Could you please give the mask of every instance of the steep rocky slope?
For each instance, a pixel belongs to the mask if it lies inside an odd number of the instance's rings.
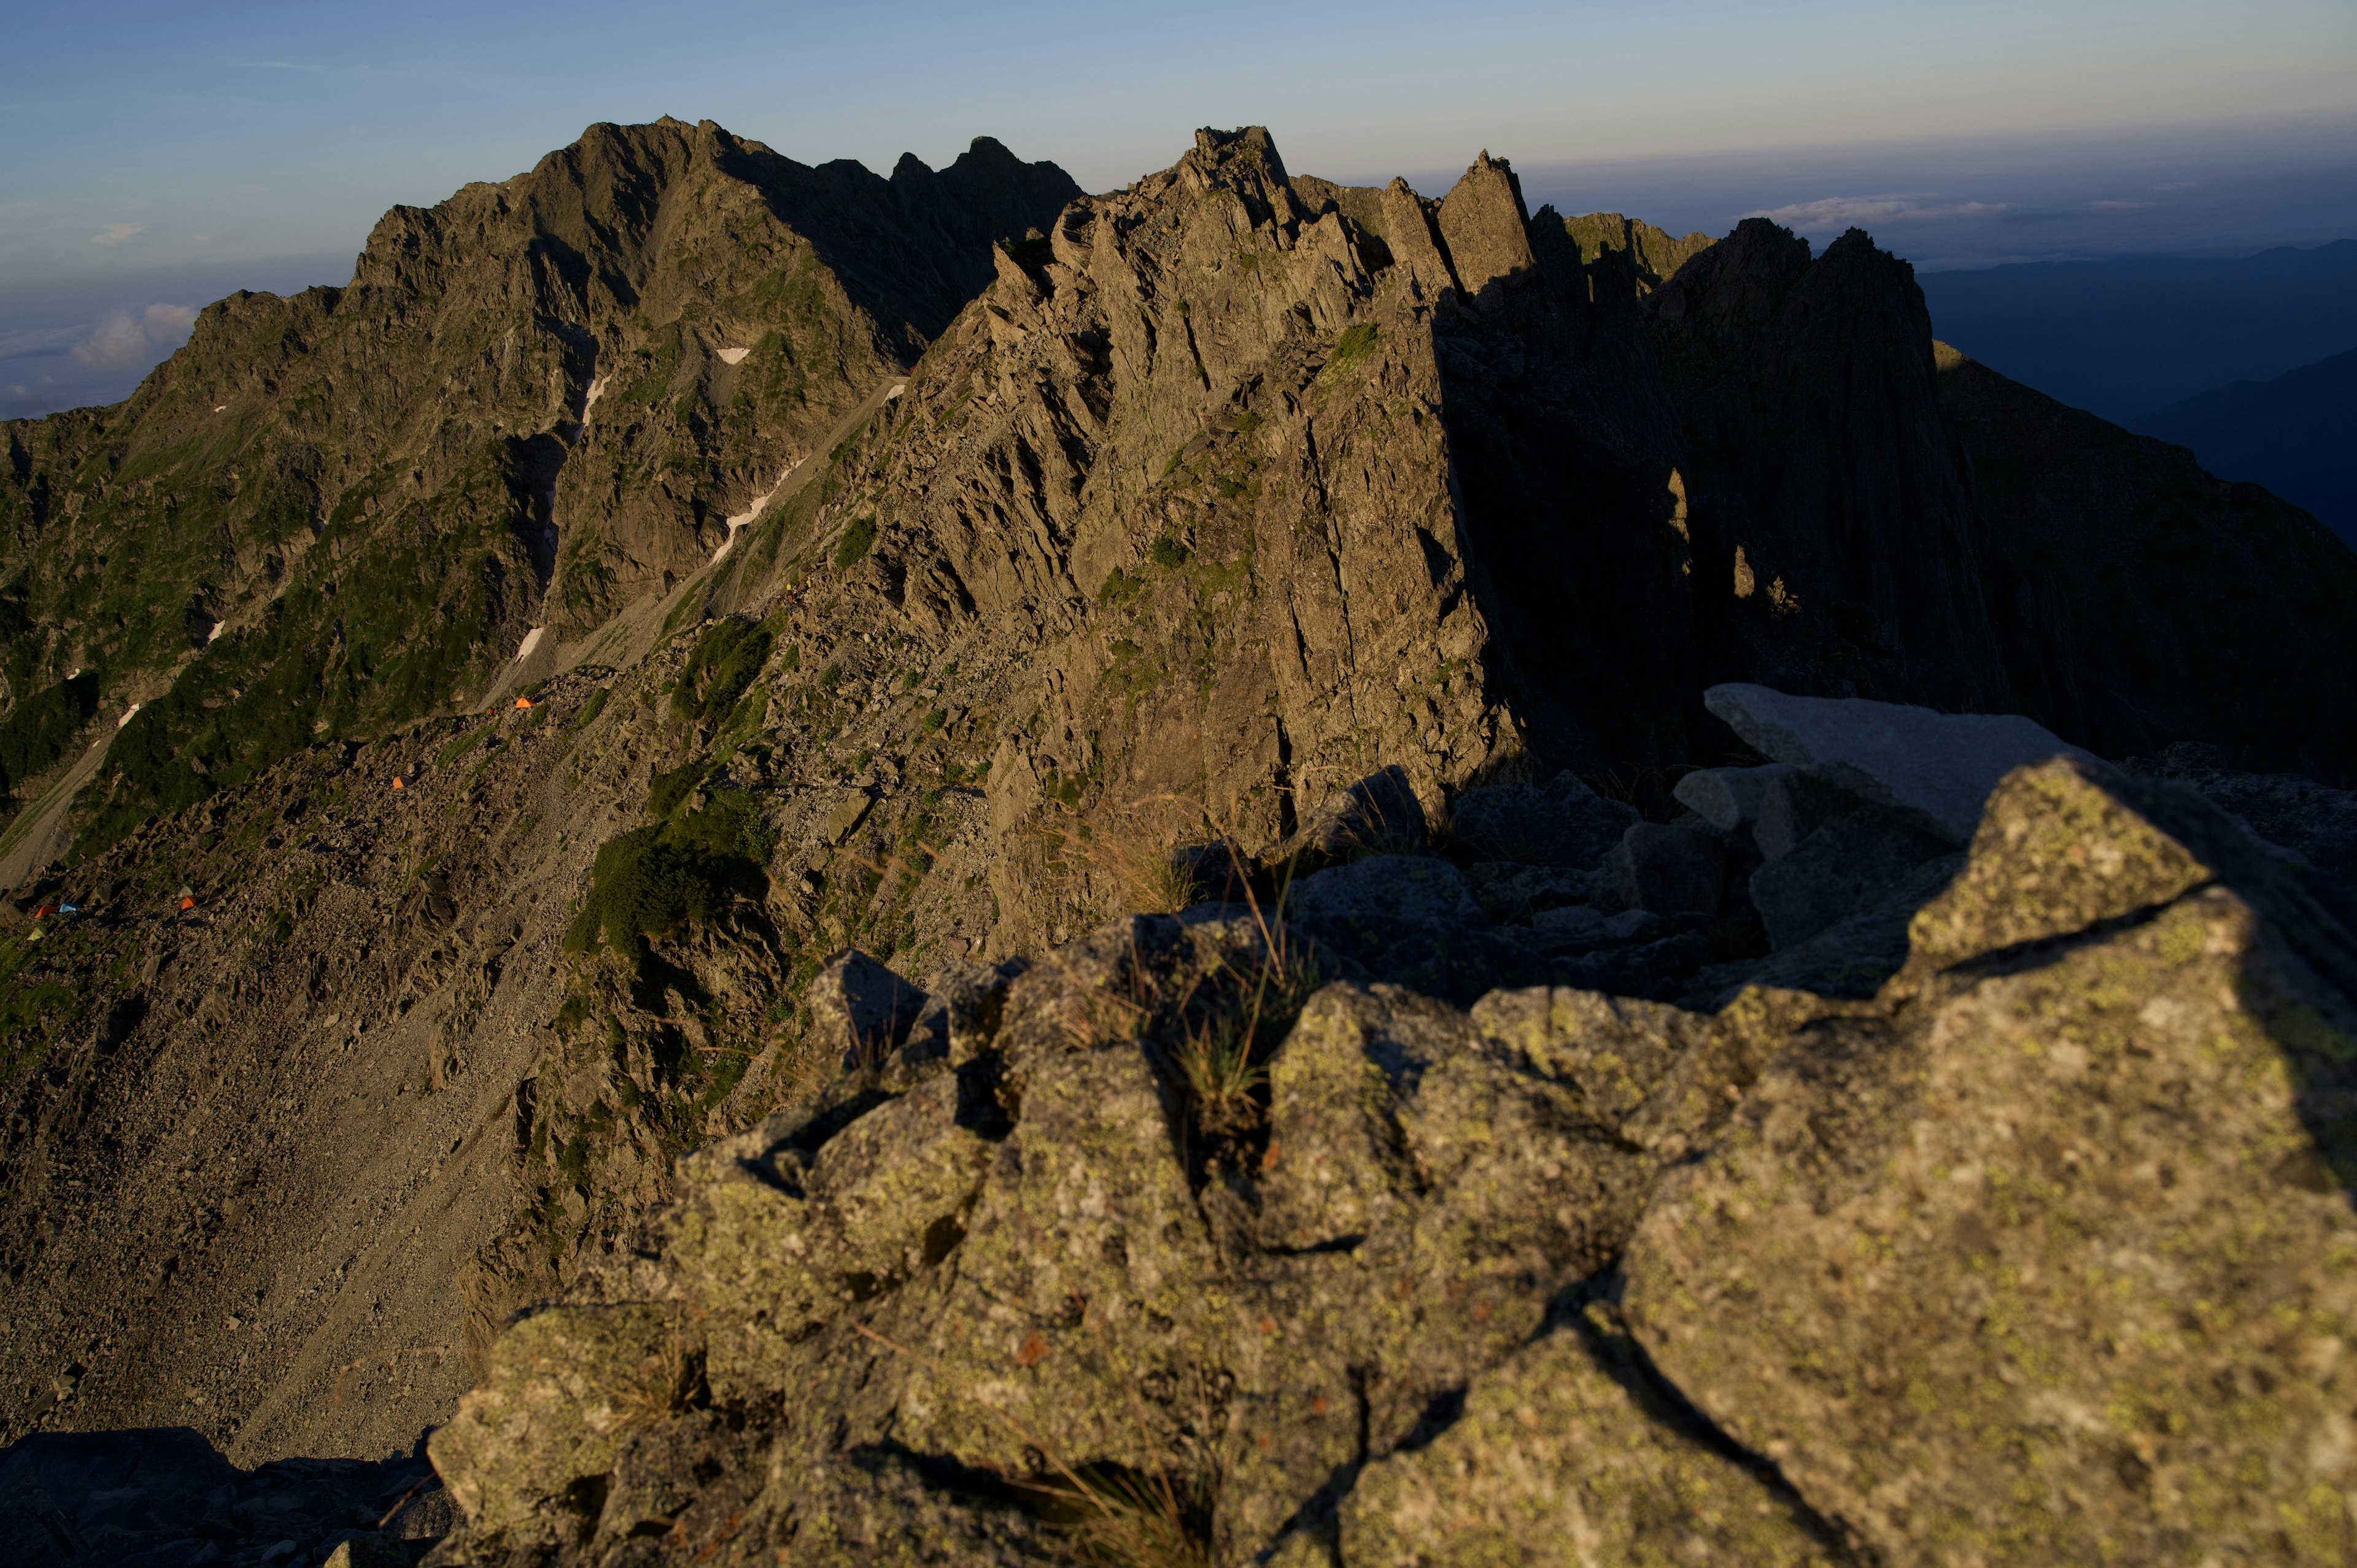
[[[177,682],[119,733],[71,855],[0,915],[7,1106],[0,1414],[5,1432],[195,1423],[237,1460],[403,1452],[483,1376],[544,1414],[530,1358],[623,1356],[631,1418],[529,1480],[503,1481],[497,1420],[476,1423],[468,1552],[618,1520],[596,1552],[746,1508],[777,1453],[812,1479],[757,1505],[797,1540],[1062,1551],[989,1416],[910,1380],[1003,1374],[957,1327],[1044,1312],[1010,1353],[1056,1369],[1020,1421],[1094,1422],[1071,1463],[1229,1477],[1207,1518],[1222,1551],[1361,1530],[1412,1561],[1466,1445],[1544,1396],[1668,1496],[1703,1488],[1771,1561],[1882,1542],[1890,1505],[1817,1487],[1700,1391],[1643,1371],[1670,1341],[1613,1315],[1614,1271],[1739,1089],[1825,1027],[1908,1041],[1958,962],[1924,957],[1914,918],[1956,875],[1980,811],[1869,791],[1722,681],[2033,713],[2024,759],[2214,742],[2179,769],[2272,841],[2342,870],[2338,791],[2225,765],[2348,772],[2350,728],[2283,722],[2266,670],[2328,717],[2348,696],[2357,582],[2310,519],[2191,475],[2155,510],[2146,447],[2117,453],[2107,551],[2054,545],[2110,427],[2013,424],[2034,393],[1941,371],[1908,270],[1856,234],[1819,256],[1763,224],[1705,248],[1616,219],[1525,213],[1511,167],[1484,155],[1444,199],[1290,177],[1265,132],[1206,133],[1173,169],[1093,198],[985,144],[946,173],[805,170],[709,127],[600,128],[522,180],[387,220],[352,291],[231,308],[281,321],[263,347],[203,335],[124,409],[11,429],[18,449],[165,426],[178,387],[248,386],[268,444],[294,441],[295,386],[356,385],[351,412],[439,499],[426,434],[458,424],[550,456],[553,486],[475,492],[513,557],[497,638],[327,526],[215,644],[141,667],[103,618],[58,610],[44,542],[73,535],[48,459],[19,462],[21,607],[53,681],[94,645],[117,650],[35,714],[63,756],[125,666]],[[1144,1411],[1066,1377],[1089,1309],[1156,1247],[1178,1249],[1103,1355],[1154,1359]],[[473,297],[533,301],[454,319],[452,360],[370,381],[360,300],[471,313]],[[447,575],[486,559],[423,511],[351,507],[351,538]],[[1060,1161],[1139,1213],[1056,1244],[1062,1285],[1026,1250],[1065,1225]],[[1466,1115],[1527,1129],[1527,1159],[1403,1141],[1430,1069],[1437,1139]],[[2055,785],[2070,822],[2178,820],[2106,771]],[[2251,507],[2268,523],[2239,567],[2190,571],[2169,531],[2222,535]],[[1176,1047],[1225,1028],[1232,1082],[1206,1119]],[[1318,1319],[1299,1391],[1241,1329]],[[361,597],[443,650],[359,660]],[[2211,653],[2214,682],[2119,651],[2157,630]],[[773,1249],[807,1211],[830,1261],[772,1280]],[[1361,1127],[1357,1049],[1375,1057],[1404,1111]],[[1538,993],[1563,997],[1565,1042],[1512,1047]],[[1302,1444],[1231,1455],[1259,1408]],[[802,380],[773,404],[740,380],[774,357]],[[791,1344],[728,1278],[802,1313]],[[102,532],[121,473],[74,492]],[[2100,589],[2149,618],[2070,619]],[[1101,924],[1213,898],[1187,920]],[[2263,613],[2296,580],[2301,618]]]
[[[178,810],[324,736],[359,735],[466,700],[536,627],[581,629],[699,566],[729,534],[726,523],[946,324],[986,277],[989,242],[1049,218],[1077,189],[1052,166],[1026,166],[986,140],[938,175],[908,158],[887,182],[847,162],[811,169],[708,124],[601,125],[516,179],[468,188],[434,209],[394,209],[373,231],[349,285],[285,298],[240,294],[206,309],[190,341],[122,405],[7,425],[9,467],[0,483],[11,638],[0,760],[21,800],[61,756],[135,706],[82,811],[81,841],[103,844],[152,811]]]

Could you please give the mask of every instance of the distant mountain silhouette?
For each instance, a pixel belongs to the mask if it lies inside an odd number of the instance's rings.
[[[2254,481],[2311,512],[2357,549],[2357,497],[2351,492],[2357,477],[2357,348],[2265,381],[2235,381],[2126,422],[2131,428],[2191,448],[2203,467],[2221,478]]]
[[[2309,249],[2276,248],[2236,261],[2156,254],[2083,262],[2029,263],[1919,275],[1938,336],[1977,360],[2063,402],[2120,423],[2236,380],[2266,381],[2357,341],[2357,239]]]

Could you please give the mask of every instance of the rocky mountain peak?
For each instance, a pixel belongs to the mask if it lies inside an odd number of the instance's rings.
[[[135,1470],[249,1561],[437,1547],[436,1563],[634,1562],[660,1536],[721,1562],[1049,1561],[1125,1476],[1196,1560],[1351,1563],[1544,1558],[1570,1532],[1608,1561],[2042,1562],[2314,1539],[2348,1554],[2330,1350],[2341,1329],[2357,798],[2357,563],[2302,514],[1936,349],[1910,269],[1856,233],[1824,252],[1760,220],[1718,241],[1525,206],[1510,165],[1484,153],[1440,199],[1288,174],[1265,130],[1204,131],[1168,170],[1093,197],[984,138],[945,169],[802,164],[711,125],[590,130],[522,177],[386,216],[348,288],[225,300],[129,404],[7,426],[0,762],[15,792],[0,999],[0,1521],[105,1519]],[[122,1450],[65,1428],[200,1428]],[[2254,1214],[2288,1262],[2249,1268]]]

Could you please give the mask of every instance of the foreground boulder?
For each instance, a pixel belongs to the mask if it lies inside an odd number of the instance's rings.
[[[2345,1561],[2352,1548],[2344,1344],[2357,1323],[2357,1232],[2344,1184],[2356,1158],[2357,1015],[2349,1004],[2356,956],[2343,918],[2225,818],[2184,797],[2062,762],[2015,773],[1996,792],[1957,883],[1915,917],[1913,958],[1874,1011],[1800,1032],[1751,1090],[1716,1147],[1659,1188],[1626,1261],[1629,1319],[1661,1372],[1738,1444],[1771,1460],[1802,1494],[1892,1563]]]
[[[2356,1551],[2340,1347],[2357,1326],[2357,1232],[2343,1184],[2357,1162],[2357,896],[2177,786],[2064,757],[2014,770],[1996,784],[1968,852],[1916,898],[1903,968],[1868,998],[1753,985],[1712,1012],[1561,985],[1491,991],[1467,1010],[1401,985],[1333,978],[1353,965],[1254,908],[1215,906],[1101,927],[1012,980],[959,1050],[846,1078],[816,1106],[697,1155],[644,1255],[516,1325],[432,1452],[469,1519],[437,1563],[628,1562],[651,1534],[716,1563],[1180,1561],[1378,1565],[1537,1561],[1889,1564],[2347,1560]],[[1338,886],[1446,863],[1375,856],[1324,874]],[[1454,873],[1435,883],[1457,921],[1486,929]]]

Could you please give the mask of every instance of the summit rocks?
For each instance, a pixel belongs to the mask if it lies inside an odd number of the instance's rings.
[[[2357,1310],[2341,1262],[2357,1251],[2347,1197],[2357,1016],[2357,893],[2275,849],[2183,786],[2060,755],[2003,777],[1951,882],[1912,917],[1905,967],[1863,1000],[1754,984],[1712,1012],[1560,987],[1493,989],[1466,1011],[1388,982],[1330,981],[1308,993],[1268,1054],[1255,1133],[1206,1164],[1202,1087],[1182,1066],[1203,999],[1272,959],[1250,911],[1221,906],[1101,928],[1015,984],[969,1068],[920,1067],[905,1086],[771,1122],[683,1166],[683,1193],[627,1277],[523,1317],[431,1451],[470,1519],[436,1562],[618,1562],[642,1493],[673,1498],[673,1528],[716,1543],[716,1559],[1046,1561],[1071,1543],[1054,1520],[1127,1497],[1186,1499],[1169,1526],[1214,1561],[1376,1564],[1541,1559],[1572,1537],[1599,1563],[1698,1558],[1792,1563],[2134,1562],[2288,1539],[2294,1560],[2328,1561],[2353,1545],[2331,1349]],[[996,1074],[996,1123],[966,1109],[974,1075]],[[648,1367],[675,1367],[669,1402],[643,1402]],[[768,1458],[694,1471],[722,1443]]]

